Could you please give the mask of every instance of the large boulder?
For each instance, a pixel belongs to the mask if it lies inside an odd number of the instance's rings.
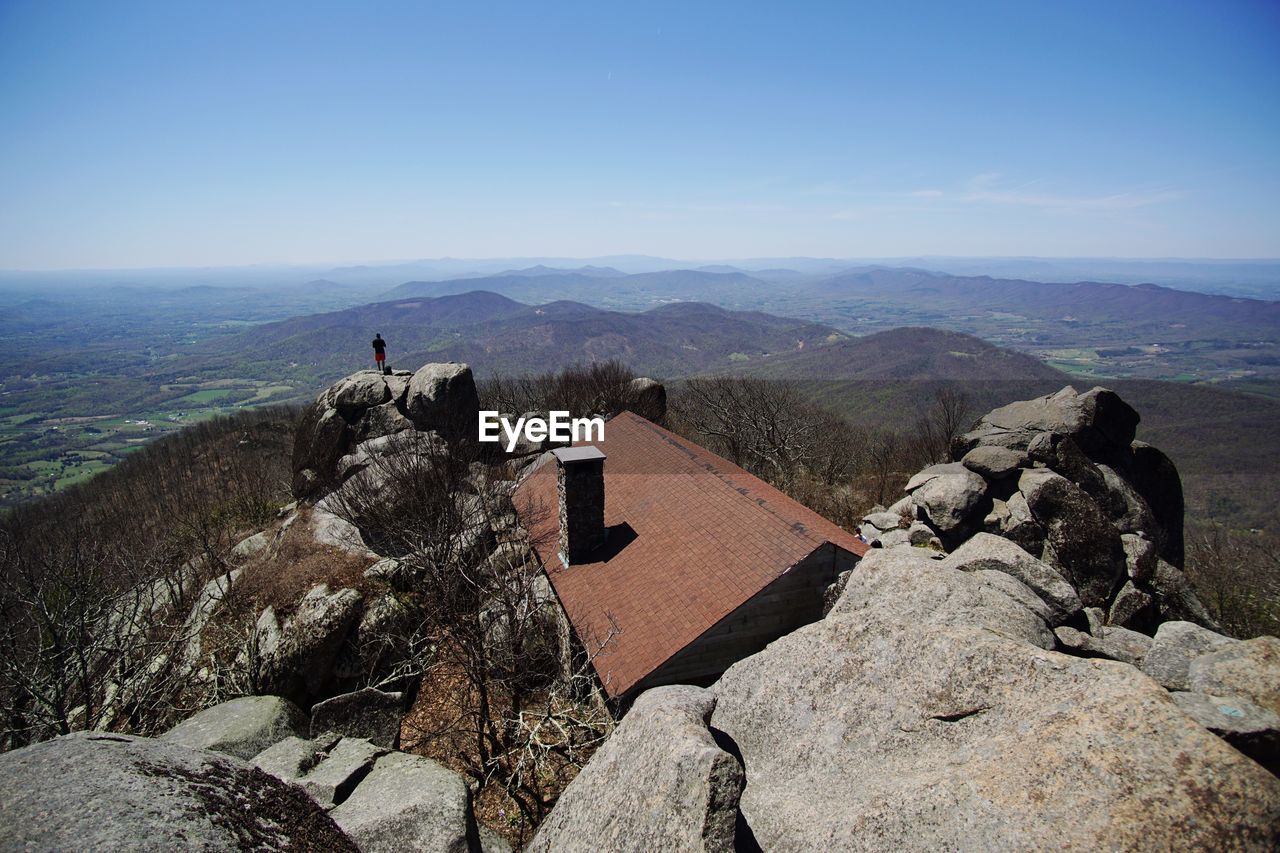
[[[1114,525],[1123,533],[1144,533],[1163,539],[1163,530],[1159,525],[1145,499],[1114,469],[1107,465],[1097,465],[1097,469],[1103,474],[1106,490],[1105,503],[1101,503],[1107,511]]]
[[[0,845],[8,849],[72,850],[224,850],[245,849],[353,851],[357,849],[326,813],[301,791],[235,759],[159,740],[103,733],[78,733],[0,755]]]
[[[350,425],[337,410],[317,400],[303,410],[296,425],[292,461],[293,480],[292,491],[295,498],[309,497],[332,485],[335,465],[350,447],[352,436]]]
[[[1055,393],[1031,400],[1015,402],[991,411],[981,419],[975,429],[957,439],[957,448],[962,454],[979,445],[989,445],[1026,450],[1031,440],[1041,433],[1053,433],[1072,437],[1086,454],[1111,452],[1117,448],[1127,448],[1133,440],[1139,418],[1138,414],[1113,392],[1107,389],[1096,387],[1083,394],[1068,386]]]
[[[1153,514],[1160,531],[1160,557],[1180,570],[1184,565],[1184,498],[1180,476],[1173,462],[1160,450],[1140,441],[1133,441],[1131,447],[1131,461],[1129,465],[1129,479],[1139,495],[1143,497]]]
[[[359,620],[362,595],[358,590],[349,588],[330,593],[326,585],[318,585],[310,590],[302,599],[293,615],[281,626],[263,623],[270,612],[270,623],[277,622],[273,611],[264,611],[257,627],[260,661],[260,682],[271,691],[305,704],[325,691],[333,676],[334,662],[343,643]]]
[[[396,684],[394,669],[410,653],[409,640],[413,633],[411,610],[392,592],[388,591],[366,603],[359,623],[341,650],[335,665],[335,676],[349,684],[366,682],[370,679],[392,678]],[[366,569],[365,577],[388,577],[388,582],[397,582],[395,575],[376,573],[370,575]],[[397,561],[388,561],[389,564],[399,565]]]
[[[277,696],[248,696],[227,701],[205,709],[188,718],[161,736],[162,740],[195,749],[213,750],[247,760],[285,738],[305,734],[307,730],[307,717],[294,703]]]
[[[355,425],[353,431],[353,443],[358,444],[374,439],[396,434],[414,429],[414,425],[405,414],[403,404],[392,401],[384,403],[370,408],[363,413]]]
[[[1157,684],[1127,664],[1065,656],[1029,643],[1013,604],[992,598],[950,603],[979,580],[925,560],[911,564],[896,550],[867,555],[828,617],[792,633],[731,667],[717,684],[712,726],[736,743],[748,773],[740,805],[743,818],[763,849],[1101,849],[1268,848],[1280,843],[1280,781],[1186,716]]]
[[[1082,608],[1081,601],[1076,591],[1057,570],[1030,555],[1016,544],[1005,538],[985,533],[978,533],[959,547],[942,562],[945,566],[965,571],[990,570],[1004,572],[1019,580],[1041,598],[1050,609],[1050,625],[1059,625]]]
[[[1280,716],[1239,696],[1223,697],[1206,694],[1174,691],[1170,696],[1184,713],[1274,773],[1280,772]]]
[[[900,513],[884,512],[873,512],[861,518],[861,525],[864,534],[870,538],[902,527],[903,517]]]
[[[405,401],[410,377],[404,371],[389,376],[373,370],[363,370],[339,380],[323,392],[303,412],[296,427],[292,463],[294,496],[300,498],[311,497],[335,485],[337,461],[358,443],[409,429],[413,425],[405,416]]]
[[[332,732],[310,740],[294,737],[286,738],[253,758],[253,765],[283,781],[298,785],[320,805],[327,809],[344,802],[368,774],[375,762],[389,751],[363,739],[344,738]]]
[[[667,392],[663,384],[651,378],[641,377],[632,380],[628,385],[627,409],[647,419],[657,423],[664,423],[667,412]]]
[[[1015,491],[1004,503],[1004,513],[997,515],[995,519],[1000,535],[1016,543],[1029,553],[1037,556],[1042,553],[1045,536],[1045,529],[1032,515],[1024,495],[1019,491]]]
[[[979,506],[986,494],[987,484],[981,476],[960,463],[948,463],[929,466],[912,477],[907,484],[906,489],[916,506],[923,510],[929,522],[943,533],[958,532]]]
[[[358,527],[342,515],[347,514],[347,507],[341,506],[334,494],[329,494],[310,510],[308,518],[308,527],[315,542],[319,544],[358,556],[373,558],[377,555],[368,548]],[[344,514],[339,516],[338,511]]]
[[[1046,478],[1032,476],[1037,472],[1027,471],[1021,477],[1019,486],[1035,519],[1046,531],[1043,560],[1060,572],[1076,589],[1084,605],[1105,607],[1126,571],[1126,560],[1119,533],[1084,491],[1064,477],[1054,475]]]
[[[1014,637],[1045,649],[1054,648],[1055,640],[1044,619],[1029,602],[1039,602],[1039,598],[1026,586],[1004,572],[988,571],[962,572],[941,561],[935,561],[919,549],[872,550],[860,561],[829,616],[876,608],[881,619],[940,626],[977,625],[995,633]],[[897,587],[901,594],[885,594],[888,587]]]
[[[1188,667],[1188,686],[1192,691],[1220,696],[1241,696],[1274,713],[1280,713],[1280,637],[1262,636],[1241,642],[1220,645],[1204,654],[1193,659]]]
[[[1030,442],[1028,452],[1031,457],[1077,485],[1095,500],[1110,502],[1103,474],[1099,467],[1085,455],[1073,438],[1049,433],[1042,433]]]
[[[427,456],[439,456],[447,453],[447,444],[434,432],[402,431],[363,441],[337,462],[338,477],[344,481],[371,468],[391,468],[397,464],[397,459],[412,454]]]
[[[1202,655],[1221,647],[1240,642],[1191,622],[1176,620],[1164,622],[1156,631],[1152,647],[1142,664],[1143,671],[1170,690],[1187,690],[1191,662]]]
[[[361,370],[337,381],[320,395],[318,400],[328,407],[337,410],[352,423],[367,409],[392,400],[392,393],[383,374],[376,370]]]
[[[719,747],[706,725],[715,703],[714,693],[691,686],[658,687],[641,695],[613,734],[566,789],[525,851],[669,850],[734,851],[738,799],[743,785],[742,769],[737,759]]]
[[[960,461],[964,466],[988,479],[1002,479],[1010,476],[1022,468],[1029,466],[1030,460],[1026,452],[998,446],[978,446],[966,453]]]
[[[1158,557],[1158,549],[1155,543],[1145,536],[1140,536],[1136,534],[1121,534],[1122,547],[1125,553],[1127,573],[1132,580],[1143,582],[1149,582],[1155,575]]]
[[[404,705],[403,694],[399,692],[386,692],[371,687],[329,698],[312,706],[310,730],[313,737],[330,731],[349,737],[364,738],[377,745],[396,749],[399,745],[401,719]]]
[[[1190,621],[1219,632],[1221,627],[1200,600],[1183,572],[1164,560],[1159,558],[1150,584],[1163,619]]]
[[[1150,594],[1137,587],[1132,580],[1128,580],[1123,585],[1112,601],[1106,620],[1108,625],[1119,626],[1125,626],[1137,624],[1144,621],[1154,600]]]
[[[1146,635],[1120,627],[1100,626],[1096,633],[1086,633],[1067,626],[1061,626],[1055,629],[1055,634],[1063,647],[1079,655],[1089,657],[1100,657],[1123,662],[1139,667],[1150,650],[1153,640]]]
[[[420,851],[464,851],[481,849],[478,829],[472,814],[468,787],[461,776],[427,758],[396,752],[379,757],[351,794],[329,813],[333,819],[364,853],[377,853],[409,850]]]
[[[448,363],[428,363],[414,373],[409,382],[405,404],[408,417],[418,430],[432,430],[449,437],[460,435],[466,430],[475,431],[479,407],[479,400],[472,372],[468,364]]]

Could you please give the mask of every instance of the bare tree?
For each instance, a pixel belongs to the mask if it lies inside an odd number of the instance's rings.
[[[422,680],[420,695],[428,697],[405,722],[414,748],[452,764],[475,780],[480,797],[502,792],[519,810],[518,827],[534,827],[612,726],[612,716],[597,695],[591,661],[613,635],[570,643],[546,578],[533,555],[524,525],[532,523],[527,512],[518,520],[509,496],[512,483],[489,466],[473,465],[475,450],[461,443],[446,449],[421,434],[404,434],[385,455],[374,458],[335,493],[337,511],[401,564],[395,585],[408,613],[390,629],[386,641],[398,648],[394,666],[378,674],[379,679]]]
[[[956,439],[972,425],[974,414],[970,400],[965,393],[951,386],[942,386],[935,391],[931,405],[917,420],[914,441],[921,465],[954,461],[952,449]]]
[[[176,699],[184,688],[182,653],[193,630],[186,619],[194,594],[211,578],[226,571],[225,556],[237,537],[267,520],[284,493],[285,467],[277,453],[289,439],[290,412],[264,412],[208,422],[155,443],[85,485],[12,512],[0,520],[0,709],[3,719],[0,748],[10,748],[78,729],[103,728],[150,733],[172,724],[181,711]]]
[[[868,460],[870,464],[869,471],[876,495],[875,502],[882,505],[889,502],[889,495],[893,493],[892,486],[896,480],[901,481],[906,443],[898,432],[883,429],[875,434],[869,444]]]
[[[1280,545],[1273,536],[1253,531],[1229,529],[1220,524],[1208,523],[1188,531],[1186,569],[1195,591],[1217,621],[1234,637],[1249,638],[1265,634],[1280,634]]]
[[[637,375],[628,367],[616,359],[585,365],[575,365],[561,371],[512,377],[497,373],[478,385],[483,408],[514,414],[536,411],[563,410],[576,417],[595,415],[609,416],[627,409],[656,422],[662,421],[662,413],[650,409],[647,398],[636,393],[631,385]]]
[[[821,430],[832,418],[801,399],[794,383],[726,377],[689,379],[676,405],[681,419],[705,440],[712,440],[726,450],[731,461],[762,476],[786,490],[793,484],[801,471],[828,464],[822,457]]]

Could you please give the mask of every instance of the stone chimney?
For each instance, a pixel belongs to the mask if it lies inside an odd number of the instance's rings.
[[[594,446],[554,449],[558,470],[559,523],[560,529],[559,540],[560,556],[564,566],[590,561],[591,554],[604,544],[606,537],[604,518],[604,486],[603,467],[606,455]]]

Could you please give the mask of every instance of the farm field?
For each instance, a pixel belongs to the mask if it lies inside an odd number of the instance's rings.
[[[158,392],[168,398],[145,410],[81,415],[44,416],[37,412],[19,412],[17,406],[0,407],[0,498],[0,506],[11,505],[51,493],[82,482],[107,469],[152,440],[203,420],[245,409],[286,402],[299,396],[294,386],[268,380],[220,379],[206,382],[192,381],[165,383]]]

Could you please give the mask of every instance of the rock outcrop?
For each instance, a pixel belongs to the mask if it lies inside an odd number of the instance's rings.
[[[426,364],[416,372],[398,371],[385,375],[373,370],[361,371],[346,377],[324,391],[301,415],[296,432],[293,456],[293,493],[298,498],[312,497],[341,484],[339,461],[361,443],[412,430],[435,432],[447,437],[461,429],[474,427],[478,410],[478,396],[470,368],[463,363]]]
[[[475,430],[479,401],[471,369],[468,365],[450,362],[438,364],[427,364],[414,373],[408,384],[406,408],[409,419],[418,430],[438,432],[443,435],[452,435],[464,430]]]
[[[1187,690],[1189,686],[1189,673],[1191,662],[1214,649],[1235,643],[1232,639],[1192,623],[1180,621],[1170,621],[1161,625],[1155,635],[1152,646],[1142,664],[1143,671],[1170,690]]]
[[[656,423],[664,423],[667,412],[667,393],[664,384],[646,376],[631,380],[628,386],[628,393],[627,408],[637,414]]]
[[[1014,599],[977,590],[978,579],[902,549],[873,552],[854,570],[837,605],[825,619],[797,631],[731,668],[716,685],[717,703],[710,724],[734,741],[748,771],[741,812],[763,849],[962,849],[1075,847],[1119,849],[1230,845],[1264,849],[1280,840],[1280,782],[1187,716],[1158,685],[1127,664],[1070,657],[1040,648],[1035,616]]]
[[[1074,587],[1055,569],[1031,556],[1011,541],[991,534],[979,533],[959,547],[942,562],[949,567],[966,571],[1000,571],[1008,574],[1024,584],[1050,607],[1050,624],[1054,626],[1061,624],[1082,608],[1082,602]]]
[[[717,700],[711,692],[690,686],[657,687],[641,696],[611,737],[569,786],[527,847],[528,851],[669,850],[734,851],[737,805],[744,778],[738,759],[719,747],[706,725]]]
[[[863,532],[874,537],[872,551],[826,590],[824,619],[793,632],[734,665],[709,689],[710,723],[691,710],[683,713],[679,736],[653,721],[674,695],[654,690],[639,697],[629,715],[566,792],[534,840],[543,846],[706,847],[704,802],[705,773],[689,771],[688,744],[714,744],[741,762],[745,784],[737,801],[736,844],[767,849],[1273,849],[1280,844],[1280,639],[1235,640],[1219,634],[1181,571],[1181,491],[1176,470],[1160,452],[1133,440],[1139,416],[1110,390],[1070,390],[997,409],[955,444],[956,463],[928,467],[910,480],[905,499],[862,518]],[[591,837],[602,826],[618,834]]]
[[[404,710],[403,694],[399,692],[385,692],[371,687],[327,699],[312,706],[310,728],[313,737],[326,732],[333,732],[349,737],[364,738],[377,745],[389,748],[399,747],[401,718]]]
[[[1267,636],[1220,645],[1191,660],[1188,667],[1188,686],[1193,691],[1221,696],[1240,696],[1273,713],[1280,714],[1280,638]]]
[[[358,849],[323,810],[302,791],[233,758],[152,739],[101,733],[77,733],[0,755],[0,837],[5,848],[59,850],[200,849],[204,850],[281,849],[354,851]]]
[[[276,778],[298,785],[319,804],[327,810],[345,801],[360,782],[369,772],[377,759],[389,751],[385,748],[379,747],[364,739],[346,738],[331,732],[310,740],[297,737],[289,737],[275,744],[253,758],[253,764]]]
[[[1118,447],[1128,447],[1134,439],[1139,419],[1138,414],[1112,391],[1096,387],[1081,395],[1068,385],[1059,392],[1031,400],[1014,402],[994,410],[983,417],[975,429],[961,438],[960,445],[966,452],[979,445],[995,446],[1026,451],[1036,437],[1045,433],[1071,437],[1085,453],[1107,453]]]
[[[176,726],[160,737],[164,740],[190,748],[216,751],[247,760],[287,737],[303,735],[307,732],[308,722],[306,715],[292,702],[277,696],[248,696],[228,701],[201,711]]]
[[[981,503],[986,495],[986,484],[982,477],[960,463],[950,463],[930,466],[913,476],[906,486],[906,490],[927,521],[942,534],[951,534],[957,531]]]
[[[899,509],[903,528],[920,524],[937,536],[937,545],[953,551],[981,532],[1006,538],[1062,576],[1086,607],[1100,607],[1113,626],[1151,632],[1163,621],[1177,619],[1217,627],[1182,575],[1183,535],[1181,483],[1175,468],[1164,454],[1134,438],[1140,416],[1114,392],[1098,387],[1081,394],[1069,386],[1054,394],[1003,406],[985,415],[972,430],[956,439],[951,454],[961,462],[929,466],[911,478],[906,487],[908,503]],[[904,536],[886,528],[891,512],[864,518],[878,547],[917,545],[927,540],[927,534]]]
[[[235,737],[237,749],[251,742],[263,745],[250,758],[253,767],[241,765],[244,771],[292,792],[294,802],[303,802],[313,810],[323,809],[341,831],[342,842],[323,849],[397,850],[452,851],[508,851],[506,843],[486,830],[483,834],[473,815],[469,787],[460,775],[426,758],[397,751],[366,738],[328,730],[309,738],[296,734],[298,722],[306,723],[300,712],[279,697],[247,697],[207,709],[177,726],[163,737],[174,742],[201,741],[222,744],[237,715],[245,715],[245,728],[257,719],[253,737]],[[393,701],[398,713],[400,695],[362,690],[313,707],[313,726],[332,722],[352,730],[370,722],[361,712],[373,707],[380,710]],[[265,725],[269,708],[288,718],[291,728]],[[373,722],[386,741],[386,719],[380,718]],[[322,849],[314,845],[300,845],[304,849]],[[270,820],[270,813],[257,817]],[[145,745],[147,739],[132,739]]]
[[[396,752],[381,756],[350,795],[330,812],[330,816],[359,847],[362,853],[391,853],[404,850],[443,851],[479,850],[481,846],[478,828],[471,810],[470,796],[466,783],[459,775],[426,758]]]

